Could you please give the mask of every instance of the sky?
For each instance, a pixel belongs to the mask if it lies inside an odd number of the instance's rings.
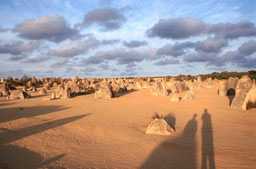
[[[256,0],[196,0],[192,1],[178,0],[99,0],[50,0],[0,0],[0,79],[10,76],[21,78],[24,74],[28,76],[45,77],[61,77],[65,78],[77,76],[81,78],[126,77],[165,76],[174,76],[182,74],[189,75],[205,74],[214,72],[231,71],[248,71],[256,68]]]

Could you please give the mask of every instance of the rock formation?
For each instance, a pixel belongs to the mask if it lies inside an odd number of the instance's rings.
[[[242,109],[247,95],[248,93],[252,87],[252,80],[247,76],[243,76],[238,82],[236,88],[236,92],[234,100],[232,101],[231,108]]]
[[[7,87],[5,83],[4,84],[0,84],[0,96],[7,96],[9,93],[7,89]]]
[[[99,99],[103,99],[112,98],[113,96],[112,91],[112,87],[109,83],[108,85],[108,82],[104,80],[100,85],[96,85],[95,88],[95,98]]]
[[[27,89],[25,90],[29,91],[32,91],[33,92],[37,91],[35,86],[32,86]]]
[[[69,89],[72,95],[79,93],[80,91],[79,87],[75,81],[68,81],[65,85],[65,89]]]
[[[57,86],[56,92],[54,96],[56,98],[64,99],[71,98],[71,92],[70,88],[65,88],[61,83],[59,86],[58,84],[58,88]]]
[[[42,88],[41,90],[40,88],[39,94],[42,95],[46,94],[47,93],[47,89],[46,88]]]
[[[119,85],[121,84],[116,84],[115,82],[111,84],[112,88],[112,92],[114,97],[118,97],[127,92],[127,89],[123,84]]]
[[[168,96],[169,94],[164,83],[164,82],[157,81],[155,84],[154,83],[151,89],[151,93],[154,95],[159,96]]]
[[[194,97],[192,92],[190,91],[186,91],[183,97],[182,96],[182,100],[186,101],[187,100],[192,100]]]
[[[218,92],[219,95],[222,96],[226,96],[228,91],[228,90],[232,89],[235,90],[239,79],[237,78],[235,78],[231,77],[223,83]]]
[[[256,108],[256,88],[254,87],[252,88],[251,88],[246,97],[244,101],[242,106],[242,110],[246,110],[252,108]]]
[[[31,96],[29,94],[20,89],[16,90],[9,90],[10,95],[6,98],[10,99],[23,99],[28,98]]]
[[[148,126],[146,130],[146,134],[150,134],[163,135],[170,135],[175,132],[174,129],[172,129],[170,125],[163,119],[155,118],[155,120],[154,118],[152,122],[151,120],[151,122]]]
[[[180,98],[178,94],[179,93],[174,93],[172,97],[171,98],[171,102],[180,102]]]
[[[189,90],[189,88],[186,84],[185,82],[175,81],[172,86],[171,88],[172,92],[177,92],[178,93]]]

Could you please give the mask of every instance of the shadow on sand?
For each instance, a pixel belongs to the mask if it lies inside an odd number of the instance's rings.
[[[5,129],[5,131],[1,133],[0,138],[0,145],[15,141],[32,135],[35,134],[60,126],[80,119],[84,117],[90,115],[88,114],[84,114],[86,115],[81,115],[70,117],[65,118],[48,122],[45,123],[27,127],[15,130],[11,130]]]
[[[44,160],[42,156],[37,153],[34,152],[22,147],[19,147],[15,145],[3,145],[5,146],[0,146],[1,157],[0,162],[0,168],[3,169],[11,169],[15,168],[16,169],[33,169],[40,168],[44,166],[47,166],[59,160],[65,156],[67,154],[61,154],[47,160]]]
[[[176,118],[173,112],[171,113],[170,113],[165,116],[164,115],[164,119],[171,127],[172,128],[175,130],[176,130],[175,126],[176,122]]]
[[[65,155],[66,154],[61,154],[57,156],[44,161],[41,155],[31,151],[25,148],[22,148],[15,145],[5,145],[7,144],[32,135],[46,131],[51,129],[80,119],[86,116],[90,115],[91,114],[86,114],[84,115],[80,115],[56,120],[33,126],[23,128],[15,130],[2,129],[2,131],[0,134],[0,168],[8,169],[9,168],[23,168],[30,169],[39,168],[46,165],[49,165],[54,162],[64,157]]]
[[[32,107],[24,107],[4,108],[0,108],[0,123],[6,122],[9,121],[16,120],[22,118],[28,118],[32,117],[46,114],[67,109],[69,109],[68,108],[60,106],[36,106]]]
[[[207,168],[211,169],[215,169],[214,151],[213,136],[212,128],[211,115],[209,114],[207,108],[206,110],[205,108],[204,113],[201,118],[202,118],[202,156],[201,165],[201,169],[207,169]]]
[[[114,97],[117,98],[118,98],[129,94],[135,92],[139,90],[131,89],[129,90],[128,90],[125,92],[121,93]]]
[[[142,169],[155,168],[168,169],[172,168],[183,169],[190,168],[188,169],[193,169],[197,168],[196,163],[196,148],[195,135],[197,130],[197,126],[196,113],[193,118],[187,123],[183,131],[183,134],[175,138],[168,141],[163,142],[150,156],[146,161],[140,168]]]
[[[193,118],[187,122],[182,134],[179,136],[166,141],[162,142],[159,147],[154,150],[154,151],[142,165],[140,168],[143,169],[148,169],[152,168],[153,169],[157,168],[166,169],[195,169],[200,167],[200,165],[197,165],[197,150],[196,139],[197,125],[196,114],[194,114]],[[213,138],[211,117],[206,108],[201,118],[203,122],[202,129],[202,150],[201,169],[215,169],[214,151]],[[207,166],[208,163],[208,168]]]
[[[32,98],[39,98],[47,96],[47,94],[41,94],[39,95],[34,95],[30,97]]]
[[[5,106],[15,104],[13,103],[2,103],[4,104],[0,103],[0,106]],[[1,113],[1,109],[0,111]]]

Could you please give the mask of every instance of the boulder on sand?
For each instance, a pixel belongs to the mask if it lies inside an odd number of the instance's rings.
[[[75,81],[68,81],[65,85],[65,89],[69,89],[71,92],[71,94],[76,94],[80,92],[80,91],[79,87]]]
[[[168,92],[164,83],[165,82],[161,82],[159,81],[157,82],[152,86],[151,91],[152,94],[158,96],[168,96],[169,94],[169,92]]]
[[[72,78],[72,81],[76,83],[79,81],[79,78],[76,76]]]
[[[32,86],[28,88],[27,91],[32,91],[33,92],[37,91],[35,86]]]
[[[150,134],[163,135],[170,135],[175,132],[173,128],[171,128],[171,126],[163,119],[155,118],[155,120],[154,118],[152,122],[151,120],[151,122],[148,126],[146,130],[146,134]]]
[[[180,102],[180,98],[178,94],[179,93],[174,93],[172,97],[171,98],[171,102]]]
[[[0,96],[7,96],[9,93],[7,89],[7,87],[5,83],[4,84],[0,84]]]
[[[240,80],[237,78],[230,77],[229,79],[225,81],[218,91],[218,94],[221,96],[226,96],[227,94],[228,90],[233,89],[235,90],[238,82]]]
[[[43,87],[45,90],[49,90],[51,86],[50,83],[47,82]]]
[[[7,98],[8,99],[23,99],[28,98],[31,96],[29,94],[20,89],[16,90],[9,90],[10,94]]]
[[[256,88],[251,88],[246,97],[244,101],[242,106],[242,110],[246,110],[252,108],[256,108]]]
[[[58,98],[62,99],[71,98],[71,92],[70,88],[66,88],[61,84],[59,85],[58,86],[56,90],[56,94],[55,92],[54,98]]]
[[[40,88],[39,94],[42,95],[46,94],[47,93],[47,89],[46,88],[42,88],[41,90]]]
[[[247,95],[250,90],[251,89],[253,84],[252,85],[252,80],[247,76],[243,76],[238,82],[236,88],[235,97],[232,102],[231,104],[231,108],[242,109]]]
[[[182,100],[185,100],[183,101],[188,100],[192,100],[194,97],[192,92],[190,91],[186,91],[183,97],[182,96]]]
[[[100,99],[112,98],[113,96],[112,91],[112,87],[109,83],[108,85],[108,82],[104,80],[100,85],[96,85],[95,88],[95,98]]]
[[[140,81],[136,81],[135,84],[136,88],[139,90],[143,90],[145,87],[143,83],[143,81],[139,80]]]
[[[127,89],[123,84],[119,85],[121,84],[116,84],[115,82],[111,84],[112,88],[112,92],[114,97],[118,97],[127,92]]]
[[[214,85],[212,78],[209,78],[205,81],[204,86],[207,88],[212,88]]]
[[[170,85],[169,83],[171,91],[174,92],[180,93],[181,92],[189,90],[189,88],[185,82],[175,81],[173,83],[172,81]]]

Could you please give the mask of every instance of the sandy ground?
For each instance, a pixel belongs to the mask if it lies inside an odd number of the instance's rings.
[[[4,97],[0,98],[0,168],[26,169],[35,168],[120,168],[154,168],[163,169],[167,168],[180,169],[207,168],[244,169],[255,168],[256,164],[256,110],[242,111],[234,110],[228,107],[229,101],[227,97],[217,96],[217,87],[210,89],[201,89],[195,90],[195,99],[191,101],[185,101],[181,103],[170,103],[170,97],[151,96],[149,89],[141,91],[134,91],[120,97],[107,100],[100,100],[94,99],[94,94],[78,96],[71,99],[46,101],[39,97],[35,97],[30,99],[6,101]],[[147,135],[143,133],[155,112],[165,115],[171,113],[175,121],[176,134],[169,136]]]

